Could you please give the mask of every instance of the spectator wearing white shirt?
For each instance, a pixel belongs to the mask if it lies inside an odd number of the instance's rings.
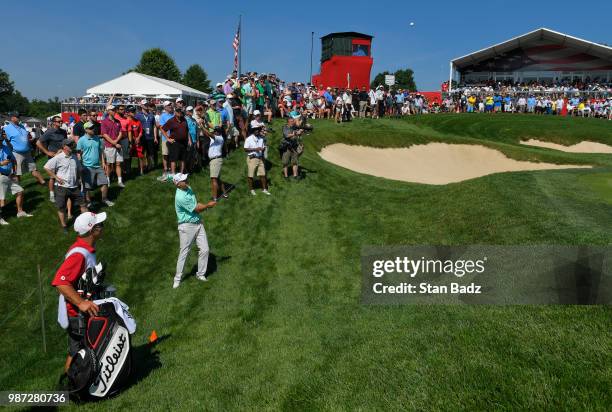
[[[221,127],[216,127],[210,137],[210,143],[208,147],[209,169],[210,171],[212,200],[216,202],[219,196],[219,186],[222,192],[221,197],[227,198],[226,190],[224,182],[221,179],[221,171],[223,163],[223,149],[225,141],[222,135],[222,131]]]
[[[248,184],[251,195],[256,195],[253,185],[253,179],[256,172],[259,177],[262,187],[262,192],[267,195],[271,194],[268,190],[265,167],[263,157],[265,149],[265,143],[262,134],[262,127],[257,127],[252,130],[252,134],[245,139],[244,148],[247,154],[248,180]]]
[[[64,233],[68,233],[66,221],[66,210],[67,200],[71,199],[73,203],[80,207],[81,214],[87,212],[84,199],[80,189],[80,164],[76,156],[73,152],[75,148],[75,142],[70,139],[65,139],[63,145],[62,151],[58,152],[55,156],[48,160],[44,166],[45,171],[55,180],[54,194],[56,207],[58,208],[58,217]]]

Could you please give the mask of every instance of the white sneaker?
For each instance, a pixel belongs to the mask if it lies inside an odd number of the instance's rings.
[[[251,195],[256,196],[256,194],[255,190],[252,190],[250,191]]]
[[[118,186],[121,188],[125,188],[125,186],[123,182],[118,182]]]
[[[5,220],[2,218],[0,218],[0,225],[9,225],[9,223]]]
[[[271,195],[271,193],[266,189],[265,188],[262,192],[267,195]]]
[[[168,174],[164,173],[162,175],[157,178],[157,180],[161,182],[165,182],[167,179],[167,175]]]
[[[50,192],[49,194],[49,198],[50,202],[55,202],[55,199],[54,192]]]
[[[24,211],[20,211],[22,212],[18,212],[17,215],[18,218],[27,217],[32,217],[33,215],[26,212]]]
[[[102,201],[106,206],[110,207],[114,206],[114,202],[111,201],[107,199],[106,199]]]
[[[175,289],[179,287],[181,282],[180,280],[174,280],[173,283],[173,288]]]
[[[206,281],[208,280],[206,276],[196,276],[197,279],[201,281]]]

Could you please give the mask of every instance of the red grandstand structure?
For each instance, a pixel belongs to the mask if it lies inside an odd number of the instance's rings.
[[[342,88],[358,88],[365,87],[369,89],[371,69],[373,62],[371,55],[372,36],[355,32],[339,32],[327,34],[321,38],[322,44],[321,67],[320,73],[312,76],[312,84],[319,88],[323,87]]]

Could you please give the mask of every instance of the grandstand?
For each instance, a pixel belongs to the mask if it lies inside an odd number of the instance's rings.
[[[612,47],[571,36],[545,28],[540,28],[509,40],[451,60],[449,82],[452,92],[453,80],[460,85],[471,84],[475,85],[490,82],[537,84],[595,84],[612,84]]]

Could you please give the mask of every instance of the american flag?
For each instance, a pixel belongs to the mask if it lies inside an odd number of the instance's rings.
[[[233,46],[234,52],[234,71],[238,71],[239,58],[239,54],[240,38],[241,26],[241,22],[239,22],[236,34],[235,35],[232,46]]]

